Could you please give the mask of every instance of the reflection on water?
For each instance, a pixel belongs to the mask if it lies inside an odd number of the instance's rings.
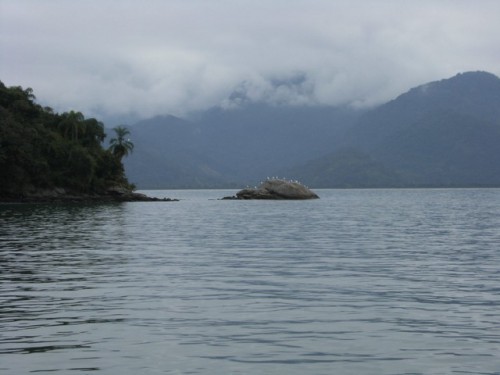
[[[213,201],[232,192],[202,191],[156,192],[160,195],[181,198],[180,203],[153,202],[98,205],[0,205],[0,373],[19,374],[38,372],[125,374],[333,374],[498,374],[500,339],[498,308],[500,304],[500,189],[468,190],[320,190],[321,200],[303,202]]]

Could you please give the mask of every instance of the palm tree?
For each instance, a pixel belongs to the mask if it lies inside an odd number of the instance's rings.
[[[134,145],[128,138],[124,138],[131,133],[129,130],[122,126],[119,126],[112,129],[116,132],[116,138],[112,138],[110,141],[110,150],[117,159],[121,161],[122,158],[127,155],[133,151]]]

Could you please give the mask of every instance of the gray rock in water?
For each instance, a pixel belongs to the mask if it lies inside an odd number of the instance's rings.
[[[306,187],[297,182],[288,181],[281,179],[270,179],[262,183],[259,187],[252,189],[248,188],[240,191],[236,194],[236,199],[287,199],[291,200],[310,199],[315,199],[319,198],[316,194]]]

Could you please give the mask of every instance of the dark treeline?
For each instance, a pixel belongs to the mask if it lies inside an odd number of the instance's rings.
[[[0,196],[22,196],[40,189],[62,188],[73,193],[100,194],[113,185],[128,186],[121,159],[108,150],[103,148],[102,144],[106,136],[103,124],[93,118],[86,118],[79,112],[56,113],[50,108],[36,104],[32,88],[24,89],[20,87],[7,87],[0,81]]]

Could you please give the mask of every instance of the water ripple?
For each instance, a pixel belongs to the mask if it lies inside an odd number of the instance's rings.
[[[500,251],[500,189],[461,190],[323,190],[319,201],[300,202],[212,201],[231,192],[213,191],[157,192],[161,195],[182,198],[177,204],[137,203],[98,205],[0,205],[0,372],[20,374],[39,372],[125,374],[335,374],[499,374]]]

